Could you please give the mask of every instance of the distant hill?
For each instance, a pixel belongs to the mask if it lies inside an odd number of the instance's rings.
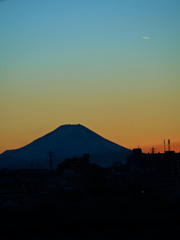
[[[131,155],[131,150],[114,143],[102,137],[94,132],[83,126],[79,124],[75,125],[63,125],[59,127],[53,131],[39,138],[27,145],[21,148],[13,150],[8,150],[0,155],[0,168],[4,167],[11,168],[49,168],[49,162],[48,153],[51,149],[54,153],[54,158],[53,167],[56,168],[57,164],[62,163],[66,158],[70,158],[75,156],[79,157],[86,153],[90,153],[90,162],[106,167],[112,165],[116,161],[120,161],[124,164],[126,156]]]

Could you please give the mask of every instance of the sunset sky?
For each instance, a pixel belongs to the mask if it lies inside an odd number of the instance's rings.
[[[94,131],[104,137],[127,148],[141,147],[144,152],[149,152],[153,146],[158,151],[163,151],[163,139],[171,139],[171,149],[180,152],[180,0],[174,0],[33,0],[27,1],[19,0],[0,1],[0,110],[1,114],[0,135],[0,152],[21,147],[53,130],[63,124],[81,124]]]

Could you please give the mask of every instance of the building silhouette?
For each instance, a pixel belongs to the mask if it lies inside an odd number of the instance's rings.
[[[136,149],[133,149],[133,152],[131,156],[127,157],[126,162],[131,172],[137,170],[142,170],[147,171],[152,173],[156,173],[161,177],[180,177],[180,152],[178,153],[173,152],[175,151],[166,151],[163,153],[154,153],[154,152],[146,154],[141,152],[143,151],[139,148]]]

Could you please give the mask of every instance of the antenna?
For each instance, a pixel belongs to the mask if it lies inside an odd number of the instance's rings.
[[[166,150],[165,143],[165,138],[164,140],[164,154]]]
[[[53,170],[53,160],[52,160],[54,152],[51,151],[51,148],[49,152],[48,151],[49,157],[49,165],[50,163],[49,167],[50,165],[50,170]]]
[[[168,139],[168,151],[170,151],[170,139]]]

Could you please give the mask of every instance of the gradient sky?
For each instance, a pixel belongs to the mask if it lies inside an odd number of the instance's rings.
[[[139,145],[144,151],[149,151],[153,146],[159,151],[163,151],[163,140],[170,138],[172,150],[180,151],[180,0],[174,0],[72,0],[33,0],[29,1],[19,0],[0,1],[0,110],[1,114],[0,135],[0,152],[9,149],[18,148],[51,131],[63,124],[75,124],[79,123],[89,128],[104,137],[123,146],[131,149]]]

